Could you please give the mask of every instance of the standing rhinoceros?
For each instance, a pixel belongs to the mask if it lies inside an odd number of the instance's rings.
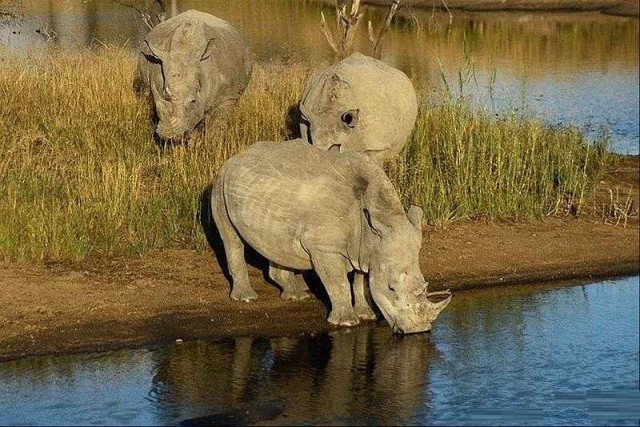
[[[302,118],[301,129],[302,138],[323,149],[328,149],[333,146],[339,146],[341,151],[356,151],[365,152],[379,164],[399,153],[409,137],[415,124],[417,113],[417,98],[412,83],[404,73],[378,60],[359,53],[354,54],[315,75],[306,86],[299,105]]]
[[[413,206],[406,215],[392,185],[381,168],[361,153],[341,153],[316,149],[299,139],[281,143],[260,142],[230,159],[222,166],[212,192],[212,207],[213,217],[222,238],[233,282],[231,296],[233,300],[250,301],[258,297],[249,282],[244,253],[244,241],[270,261],[269,276],[283,288],[281,296],[286,299],[302,299],[308,296],[308,289],[300,274],[301,270],[314,269],[327,290],[332,306],[328,321],[333,324],[350,326],[359,323],[360,317],[368,318],[371,310],[367,303],[361,281],[354,288],[355,308],[352,304],[351,286],[346,275],[353,270],[368,273],[371,296],[395,331],[408,333],[428,330],[440,311],[448,304],[450,298],[435,304],[426,299],[427,287],[418,265],[422,236],[421,226],[422,210]]]
[[[248,44],[242,35],[227,22],[208,14],[193,10],[189,10],[159,24],[150,31],[142,42],[135,85],[138,91],[150,91],[154,102],[157,119],[156,134],[163,140],[175,140],[189,134],[208,112],[219,115],[233,105],[244,91],[251,77],[253,62]]]

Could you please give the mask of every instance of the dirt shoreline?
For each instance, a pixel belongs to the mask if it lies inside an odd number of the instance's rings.
[[[636,17],[640,16],[640,4],[635,0],[507,0],[446,0],[447,7],[451,10],[474,11],[480,12],[489,11],[518,11],[545,12],[552,11],[557,12],[561,11],[572,12],[599,12],[612,15]],[[411,8],[429,8],[444,9],[442,0],[401,0],[401,6]],[[362,3],[380,6],[386,6],[390,5],[390,0],[363,0]],[[333,4],[335,0],[318,0],[327,3]]]
[[[44,264],[0,262],[0,361],[30,356],[104,350],[151,345],[181,339],[186,340],[247,335],[273,335],[311,333],[327,330],[325,297],[316,283],[315,291],[319,297],[300,302],[281,301],[277,287],[266,281],[259,262],[250,268],[250,277],[259,296],[258,302],[247,304],[229,301],[229,283],[212,251],[198,252],[186,248],[153,252],[138,258],[94,259],[75,264]],[[640,271],[640,240],[637,215],[624,226],[606,225],[593,213],[578,220],[570,216],[526,223],[457,222],[443,228],[425,228],[420,267],[433,290],[451,288],[454,292],[470,288],[556,281],[583,281],[636,274]],[[639,158],[625,157],[617,168],[603,177],[595,201],[598,205],[606,202],[611,188],[627,189],[634,204],[638,206]]]

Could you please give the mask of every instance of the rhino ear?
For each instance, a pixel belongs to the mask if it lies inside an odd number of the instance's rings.
[[[213,43],[216,39],[212,37],[212,38],[208,39],[207,43],[200,56],[200,61],[204,61],[210,57],[213,49]]]
[[[419,206],[411,205],[407,213],[407,216],[412,225],[417,229],[421,231],[423,222],[423,211]]]
[[[331,84],[330,85],[330,101],[336,101],[340,97],[340,93],[344,90],[350,87],[349,83],[341,78],[337,73],[331,74],[330,80]]]
[[[153,46],[148,40],[144,40],[144,44],[142,48],[142,51],[145,56],[150,56],[159,61],[164,62],[168,57],[168,53],[164,51],[164,50],[157,46]]]

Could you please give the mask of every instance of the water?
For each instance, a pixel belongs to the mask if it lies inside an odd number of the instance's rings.
[[[635,18],[615,17],[592,13],[456,13],[450,26],[448,15],[414,8],[400,13],[385,40],[383,59],[407,72],[416,81],[433,88],[444,89],[443,75],[453,96],[467,95],[479,106],[500,114],[516,109],[528,115],[541,118],[547,123],[576,125],[593,138],[605,130],[610,131],[614,151],[638,155],[640,134],[639,49],[639,21]],[[1,4],[23,18],[0,25],[0,43],[16,50],[53,45],[73,47],[109,43],[136,45],[147,31],[131,9],[107,0],[80,2],[76,0],[7,0]],[[303,0],[174,0],[168,9],[178,12],[193,8],[207,11],[231,22],[247,34],[259,60],[285,60],[328,62],[332,53],[319,30],[319,16],[322,9],[329,23],[333,22],[333,7]],[[367,7],[364,18],[377,25],[385,14],[384,10]],[[357,42],[359,50],[368,53],[372,48],[362,33]],[[442,93],[438,89],[427,102],[432,105],[442,99]],[[140,8],[144,1],[129,0]]]
[[[119,351],[98,354],[26,359],[0,364],[0,424],[124,424],[135,425],[189,423],[332,424],[506,424],[637,425],[640,420],[639,361],[639,276],[581,286],[525,286],[458,293],[436,323],[433,333],[395,338],[386,326],[362,327],[314,336],[245,338],[177,344],[157,348]]]

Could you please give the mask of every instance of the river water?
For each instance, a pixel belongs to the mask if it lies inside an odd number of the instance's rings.
[[[125,350],[97,354],[25,359],[0,364],[0,424],[185,424],[401,424],[504,424],[637,425],[640,420],[639,358],[639,276],[579,286],[538,285],[498,288],[456,293],[449,307],[441,315],[431,333],[394,338],[387,326],[361,327],[313,336],[241,338],[176,344],[147,349]]]
[[[639,153],[639,22],[637,18],[607,16],[595,13],[471,13],[455,12],[450,22],[447,14],[417,9],[402,9],[386,38],[382,58],[407,73],[418,83],[438,90],[426,101],[429,106],[442,100],[442,91],[447,85],[452,96],[467,96],[480,107],[501,115],[508,110],[542,118],[547,124],[575,124],[593,138],[605,130],[610,132],[614,151],[635,154]],[[109,43],[136,45],[147,31],[133,10],[122,3],[143,7],[144,0],[91,0],[4,0],[0,5],[21,18],[0,22],[0,44],[19,50],[50,45],[81,46]],[[332,53],[319,28],[320,11],[324,11],[328,21],[333,24],[333,7],[303,0],[167,0],[167,15],[194,8],[212,13],[233,23],[247,35],[259,60],[283,60],[329,62]],[[385,14],[384,9],[365,8],[364,21],[371,20],[376,29]],[[356,43],[360,51],[370,54],[371,46],[363,31]]]

